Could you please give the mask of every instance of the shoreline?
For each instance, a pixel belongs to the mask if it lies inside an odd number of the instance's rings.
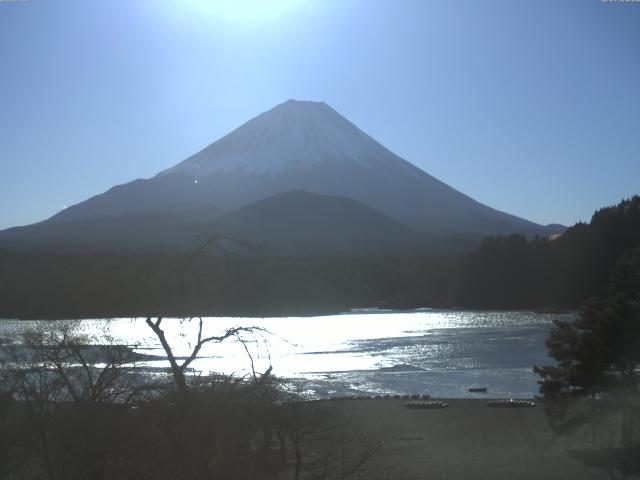
[[[249,318],[263,319],[278,318],[306,318],[323,317],[339,315],[370,315],[396,313],[447,312],[455,312],[462,313],[466,312],[499,313],[532,313],[546,315],[572,315],[577,313],[579,309],[547,307],[515,308],[475,308],[471,306],[458,307],[426,306],[414,306],[386,308],[380,307],[355,307],[347,309],[331,308],[323,309],[291,310],[276,310],[259,315],[252,310],[231,313],[227,310],[206,312],[199,312],[179,315],[175,312],[160,316],[164,318],[229,318],[236,319]],[[62,315],[49,317],[37,316],[39,317],[17,315],[7,316],[0,313],[0,321],[48,322],[78,320],[112,320],[121,318],[130,319],[155,317],[159,315],[143,315],[124,312],[118,315],[99,315],[101,314],[79,316],[75,315]]]

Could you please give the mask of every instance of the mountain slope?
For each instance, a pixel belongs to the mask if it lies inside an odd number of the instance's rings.
[[[151,251],[170,251],[196,248],[195,239],[203,230],[201,222],[185,214],[179,215],[156,213],[131,213],[63,222],[45,222],[23,227],[16,227],[0,232],[0,247],[12,250],[41,251]]]
[[[0,232],[0,246],[11,250],[44,251],[127,251],[164,252],[177,251],[192,252],[209,236],[222,236],[237,239],[250,248],[246,249],[233,242],[225,246],[228,250],[250,255],[252,250],[268,256],[319,256],[387,254],[395,252],[402,255],[418,251],[424,244],[423,237],[392,219],[358,202],[348,198],[313,194],[301,190],[281,194],[253,203],[221,217],[210,216],[208,221],[203,220],[211,209],[204,207],[179,213],[143,213],[111,215],[88,219],[63,222],[45,222],[25,227],[17,227]]]
[[[277,255],[357,255],[394,252],[407,253],[420,247],[422,239],[419,235],[390,218],[368,207],[348,198],[313,194],[301,190],[277,195],[242,208],[217,220],[214,224],[216,230],[251,243],[266,254]]]

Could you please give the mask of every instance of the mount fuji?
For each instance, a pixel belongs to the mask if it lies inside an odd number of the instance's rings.
[[[562,226],[543,226],[488,207],[447,185],[393,153],[323,102],[289,100],[254,118],[192,156],[148,179],[140,179],[118,186],[62,211],[42,223],[0,231],[0,245],[89,245],[108,244],[169,247],[191,237],[205,222],[230,233],[245,234],[276,246],[284,239],[298,239],[294,251],[308,253],[304,243],[331,234],[333,248],[342,241],[361,246],[373,242],[387,249],[402,248],[418,238],[519,233],[545,235],[562,232]],[[316,241],[312,252],[321,252],[323,248]]]

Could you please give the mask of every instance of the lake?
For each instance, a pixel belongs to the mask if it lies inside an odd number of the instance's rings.
[[[420,309],[407,311],[360,310],[342,314],[313,317],[263,318],[205,318],[203,336],[218,335],[233,326],[257,326],[267,331],[243,335],[257,372],[265,371],[272,364],[274,375],[289,378],[301,393],[315,398],[346,395],[421,394],[450,398],[499,397],[530,398],[538,393],[537,378],[531,367],[553,363],[546,353],[545,344],[553,319],[567,316],[526,312],[495,312]],[[81,320],[81,327],[86,333],[97,336],[110,335],[115,343],[131,345],[140,353],[163,356],[161,346],[143,319],[120,318],[108,320]],[[195,372],[246,375],[251,371],[251,363],[243,344],[229,339],[226,343],[205,345],[192,366]],[[197,334],[198,320],[164,319],[162,325],[177,355],[187,355]],[[23,329],[33,327],[37,322],[0,319],[0,337],[15,341]],[[162,359],[143,362],[147,367],[165,367],[169,364]],[[487,394],[468,393],[469,387],[487,387]]]

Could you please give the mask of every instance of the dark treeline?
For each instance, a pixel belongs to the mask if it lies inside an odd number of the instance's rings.
[[[450,297],[447,262],[426,258],[386,258],[368,259],[292,258],[202,256],[189,264],[187,257],[159,255],[24,254],[6,253],[2,256],[0,276],[0,316],[23,318],[72,318],[158,315],[171,316],[224,315],[262,315],[298,314],[305,315],[343,311],[350,308],[377,306],[420,306],[426,304],[445,305]]]
[[[601,295],[616,264],[623,255],[640,243],[640,197],[636,196],[617,205],[596,211],[589,224],[579,223],[569,229],[557,239],[537,238],[530,240],[521,235],[503,236],[486,238],[480,247],[465,260],[459,277],[458,304],[481,308],[543,308],[547,307],[576,308],[585,299]]]
[[[35,253],[0,251],[0,316],[23,318],[69,318],[162,315],[171,316],[218,315],[310,315],[363,307],[408,308],[425,306],[442,307],[513,309],[577,308],[583,300],[601,294],[612,270],[620,257],[640,242],[640,197],[636,197],[597,211],[589,224],[579,223],[555,240],[544,238],[528,239],[521,235],[489,237],[474,251],[466,256],[459,254],[344,258],[285,258],[262,256],[223,255],[218,252],[202,252],[196,257],[151,253]]]

